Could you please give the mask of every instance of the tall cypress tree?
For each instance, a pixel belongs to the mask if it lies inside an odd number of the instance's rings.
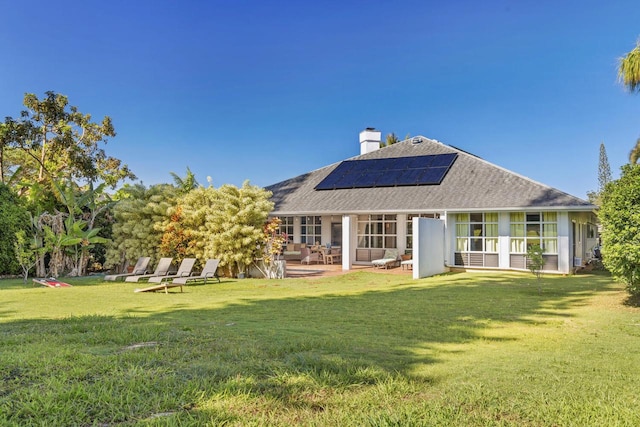
[[[604,143],[601,143],[600,146],[599,164],[598,175],[598,181],[599,185],[598,189],[598,193],[602,193],[607,183],[608,183],[612,180],[611,171]]]

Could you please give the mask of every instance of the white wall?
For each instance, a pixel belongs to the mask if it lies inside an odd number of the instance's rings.
[[[558,270],[560,273],[569,274],[573,265],[573,259],[571,255],[571,251],[572,241],[570,237],[571,233],[572,223],[567,212],[559,212],[557,217],[558,223]]]
[[[446,271],[445,266],[445,222],[440,219],[423,218],[415,217],[413,220],[413,278],[417,279],[443,273]]]
[[[341,249],[342,255],[342,270],[350,270],[356,255],[356,227],[357,217],[352,215],[342,215],[342,245]]]

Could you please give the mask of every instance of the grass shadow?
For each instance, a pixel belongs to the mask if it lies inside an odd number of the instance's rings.
[[[483,340],[499,345],[521,338],[500,332],[505,324],[537,325],[549,316],[563,317],[598,293],[615,291],[606,277],[557,278],[543,279],[541,294],[537,283],[528,276],[451,274],[422,281],[364,272],[338,278],[313,278],[297,281],[234,281],[185,288],[185,294],[130,295],[136,305],[117,309],[126,316],[101,314],[49,320],[20,320],[4,322],[0,345],[8,355],[0,364],[0,375],[12,380],[0,390],[0,403],[30,398],[38,401],[31,383],[81,389],[69,412],[70,425],[109,418],[113,423],[130,420],[126,414],[193,407],[204,396],[264,399],[288,408],[324,411],[323,394],[383,385],[396,379],[430,387],[439,379],[416,373],[416,367],[441,363],[443,345],[453,352],[463,352],[465,344]],[[127,402],[119,415],[114,417],[111,402],[126,389]],[[45,421],[52,417],[34,409]],[[152,342],[154,346],[135,345]]]

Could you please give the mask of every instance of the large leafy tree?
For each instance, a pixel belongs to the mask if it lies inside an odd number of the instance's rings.
[[[94,226],[108,210],[109,202],[104,191],[105,186],[114,186],[126,179],[135,177],[128,167],[119,160],[106,154],[103,148],[115,132],[111,119],[107,116],[97,122],[74,106],[70,105],[66,96],[47,91],[42,99],[31,93],[25,94],[23,102],[25,108],[17,118],[7,117],[0,125],[0,181],[11,185],[26,202],[32,215],[31,227],[28,231],[30,242],[36,242],[36,274],[43,276],[47,273],[45,260],[49,260],[49,274],[65,273],[68,267],[76,274],[84,274],[87,261],[93,257],[93,253],[105,239],[97,234],[103,232]],[[74,244],[79,238],[81,243]]]
[[[601,207],[598,214],[603,227],[602,236],[602,247],[603,263],[616,279],[625,284],[629,292],[634,295],[640,295],[640,165],[629,164],[622,167],[622,173],[620,178],[607,184],[601,198]]]
[[[18,119],[6,117],[1,134],[3,147],[21,150],[33,161],[25,166],[36,167],[32,172],[32,178],[40,182],[50,179],[65,178],[92,182],[101,181],[113,186],[126,178],[136,178],[126,165],[122,164],[120,160],[106,155],[102,147],[115,132],[111,119],[106,115],[101,122],[93,122],[91,115],[81,113],[77,107],[69,105],[67,96],[48,91],[42,99],[31,93],[25,94],[23,103],[26,108]]]

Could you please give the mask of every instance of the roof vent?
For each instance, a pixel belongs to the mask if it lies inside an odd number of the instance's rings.
[[[418,137],[414,137],[413,139],[412,137],[411,143],[414,144],[418,144],[422,142],[422,139]]]

